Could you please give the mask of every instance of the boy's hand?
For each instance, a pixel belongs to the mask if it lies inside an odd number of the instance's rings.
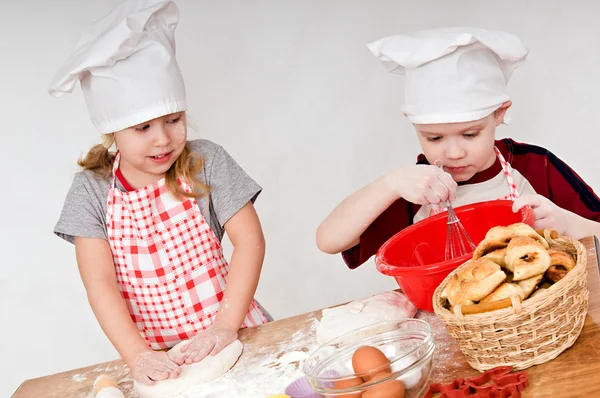
[[[534,229],[554,228],[561,236],[565,234],[567,230],[567,218],[564,210],[556,205],[548,199],[538,194],[526,194],[519,197],[514,203],[512,208],[513,212],[517,212],[523,207],[528,205],[533,209],[535,217]]]
[[[456,199],[456,191],[457,185],[450,174],[435,166],[431,165],[413,165],[394,169],[383,176],[383,180],[386,185],[397,197],[401,197],[412,203],[423,205],[432,204],[437,204],[448,200],[453,201]]]
[[[179,376],[181,369],[168,355],[167,352],[149,350],[140,353],[136,356],[133,362],[130,366],[133,377],[139,382],[149,385],[153,385],[156,381],[175,378]]]
[[[224,348],[233,342],[238,338],[238,331],[216,323],[205,330],[200,332],[195,336],[189,340],[189,344],[181,347],[182,356],[173,359],[179,365],[184,363],[189,364],[200,361],[208,355],[216,355]]]

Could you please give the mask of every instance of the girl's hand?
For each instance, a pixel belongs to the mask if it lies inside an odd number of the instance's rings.
[[[132,365],[130,365],[133,377],[139,382],[149,385],[153,385],[155,381],[177,378],[179,375],[181,370],[180,366],[173,361],[168,355],[167,352],[149,350],[139,353],[135,358]]]
[[[224,348],[233,342],[238,338],[238,331],[216,322],[205,330],[200,332],[195,336],[189,340],[189,344],[182,346],[180,351],[184,354],[178,358],[174,358],[175,362],[180,365],[184,363],[189,364],[200,361],[210,354],[212,356],[216,355]]]
[[[394,169],[383,176],[383,181],[386,185],[397,197],[401,197],[412,203],[423,205],[432,204],[438,204],[447,200],[454,201],[456,197],[457,184],[453,179],[450,174],[435,166],[431,165],[413,165]]]
[[[567,218],[565,211],[546,198],[538,194],[527,194],[519,197],[514,203],[512,208],[513,212],[517,212],[523,207],[528,205],[533,209],[535,217],[534,229],[554,228],[560,235],[565,235],[568,228]]]

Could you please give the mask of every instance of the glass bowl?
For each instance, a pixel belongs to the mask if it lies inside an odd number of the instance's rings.
[[[401,319],[382,322],[363,327],[341,336],[319,347],[310,353],[303,365],[303,371],[311,387],[316,392],[325,397],[349,397],[356,398],[369,395],[366,391],[386,390],[385,384],[389,383],[388,388],[398,380],[402,381],[405,389],[404,398],[418,398],[427,387],[432,368],[432,361],[435,345],[431,328],[427,322],[416,319]],[[369,372],[369,377],[389,367],[390,374],[382,378],[374,378],[358,386],[341,389],[336,388],[336,384],[353,378],[366,376],[366,374],[355,374],[352,365],[352,356],[360,346],[372,346],[383,352],[391,363]]]

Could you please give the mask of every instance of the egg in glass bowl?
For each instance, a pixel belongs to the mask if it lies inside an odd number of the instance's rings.
[[[303,371],[312,389],[317,393],[325,397],[370,398],[415,398],[420,396],[427,386],[432,369],[432,360],[435,349],[435,342],[431,328],[427,322],[416,319],[401,319],[376,323],[360,328],[336,338],[312,351],[304,362]]]

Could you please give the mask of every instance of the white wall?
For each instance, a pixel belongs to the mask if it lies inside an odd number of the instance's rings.
[[[364,46],[368,42],[396,32],[447,25],[472,25],[515,32],[533,48],[527,63],[515,73],[510,88],[514,103],[511,126],[501,128],[498,134],[548,147],[572,166],[593,187],[600,190],[596,151],[600,144],[597,124],[600,86],[600,27],[596,27],[600,4],[589,1],[571,4],[553,1],[503,2],[459,1],[218,1],[178,0],[182,16],[177,33],[179,60],[187,82],[190,112],[201,136],[219,142],[264,188],[257,205],[269,245],[257,297],[277,319],[394,288],[396,282],[377,273],[372,262],[350,273],[339,256],[320,254],[314,243],[316,226],[343,197],[391,167],[414,161],[419,149],[410,125],[399,113],[403,80],[387,73]],[[53,236],[52,231],[76,167],[75,159],[99,140],[89,121],[80,91],[61,100],[49,97],[45,90],[57,68],[66,60],[82,28],[111,9],[119,0],[22,0],[0,5],[0,49],[1,127],[3,140],[0,239],[3,257],[0,279],[0,305],[2,324],[0,331],[0,396],[9,396],[23,380],[113,359],[118,355],[101,332],[88,305],[76,266],[73,247]]]

